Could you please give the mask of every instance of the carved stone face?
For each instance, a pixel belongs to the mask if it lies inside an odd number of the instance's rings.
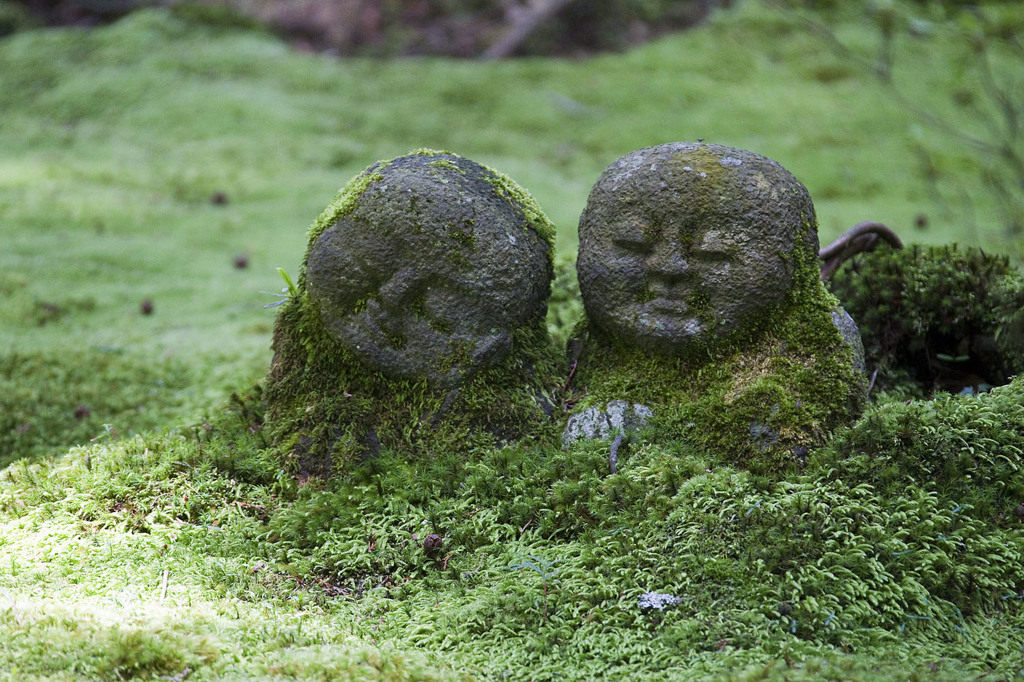
[[[551,275],[546,242],[530,228],[521,207],[495,189],[492,172],[464,158],[441,155],[412,155],[375,170],[384,177],[371,183],[353,209],[320,234],[310,248],[306,266],[306,286],[327,330],[357,359],[390,378],[426,378],[434,385],[452,386],[473,372],[500,362],[510,351],[512,331],[544,317]]]
[[[784,301],[793,284],[793,249],[801,242],[816,253],[817,243],[813,206],[805,187],[777,163],[756,154],[714,145],[676,143],[640,150],[624,156],[606,170],[595,184],[580,222],[579,281],[586,311],[592,322],[619,340],[671,356],[683,352],[694,342],[709,344],[752,323]]]

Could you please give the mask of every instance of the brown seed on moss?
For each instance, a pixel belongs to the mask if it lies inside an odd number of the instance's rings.
[[[83,405],[79,405],[74,409],[73,413],[74,419],[80,420],[88,417],[91,415],[91,411],[88,407]]]
[[[235,257],[233,261],[234,266],[238,269],[244,269],[248,267],[249,261],[248,256],[244,254],[240,254]]]
[[[154,306],[152,300],[147,298],[142,301],[140,305],[140,312],[144,315],[151,315],[154,310]]]
[[[428,534],[423,543],[424,551],[429,557],[433,557],[437,556],[443,547],[443,540],[441,536],[437,534]]]

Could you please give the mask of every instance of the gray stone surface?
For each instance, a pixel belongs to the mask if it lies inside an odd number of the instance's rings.
[[[838,306],[832,313],[833,324],[837,327],[845,343],[850,346],[854,353],[853,364],[854,370],[858,372],[866,372],[865,352],[859,329],[856,323],[846,310]]]
[[[568,447],[578,439],[610,439],[616,433],[626,434],[644,427],[653,415],[653,411],[649,407],[639,404],[632,404],[622,400],[613,400],[603,407],[591,407],[574,414],[568,420],[562,436],[563,447]]]
[[[441,153],[428,155],[413,154],[369,170],[380,174],[357,199],[354,208],[322,232],[310,246],[305,269],[307,290],[328,332],[364,365],[391,378],[426,378],[430,384],[450,388],[482,368],[493,366],[508,355],[513,330],[540,322],[545,315],[551,276],[548,243],[532,229],[521,205],[500,188],[493,172],[467,159]]]
[[[638,597],[638,606],[643,611],[657,610],[662,611],[668,608],[679,605],[682,601],[682,599],[671,594],[654,592],[645,592]]]
[[[577,268],[585,309],[592,323],[617,339],[666,355],[679,354],[696,341],[709,344],[739,329],[783,301],[793,282],[794,263],[791,254],[799,244],[815,255],[818,245],[813,205],[805,187],[778,163],[751,152],[698,143],[673,143],[636,151],[622,157],[604,171],[592,190],[579,225],[580,244]]]

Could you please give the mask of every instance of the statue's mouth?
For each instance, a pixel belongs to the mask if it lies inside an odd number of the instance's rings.
[[[686,315],[690,312],[689,307],[686,302],[679,300],[662,297],[653,299],[646,304],[646,308],[651,312],[662,314],[679,315]]]

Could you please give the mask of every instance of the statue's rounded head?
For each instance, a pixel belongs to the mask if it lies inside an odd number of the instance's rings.
[[[509,181],[477,163],[458,156],[439,152],[413,154],[371,167],[352,183],[370,181],[344,213],[313,238],[306,260],[305,279],[309,295],[328,333],[362,363],[390,378],[412,379],[426,378],[430,384],[450,387],[479,370],[496,364],[508,356],[514,330],[543,321],[550,287],[551,270],[548,239],[537,231],[536,216],[509,187]]]
[[[696,344],[709,346],[753,324],[784,302],[794,285],[796,250],[816,255],[818,246],[814,208],[807,189],[778,163],[752,152],[698,143],[672,143],[635,151],[620,158],[603,172],[592,190],[579,225],[580,246],[577,267],[584,305],[591,323],[618,340],[666,355],[680,355]]]

